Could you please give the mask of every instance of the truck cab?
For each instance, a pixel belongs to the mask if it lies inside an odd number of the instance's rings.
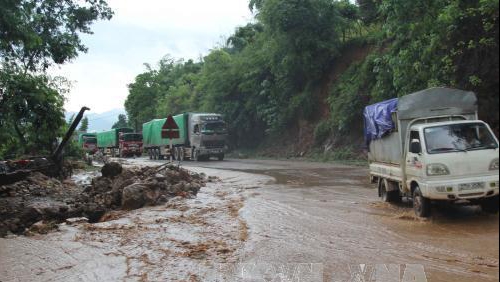
[[[216,157],[220,160],[224,160],[227,135],[228,135],[227,126],[221,115],[217,114],[190,114],[190,120],[189,137],[192,148],[192,160],[199,160],[208,159],[211,157]]]
[[[78,141],[79,145],[83,150],[86,154],[87,153],[91,155],[95,154],[98,150],[97,143],[97,135],[94,133],[80,133],[78,137]]]
[[[428,199],[455,202],[466,200],[475,203],[481,204],[479,200],[499,195],[499,146],[498,141],[488,125],[481,121],[459,121],[417,125],[410,128],[410,135],[406,160],[406,171],[407,187],[418,187],[424,200]]]
[[[94,154],[98,151],[97,144],[97,138],[95,137],[84,137],[84,140],[82,146],[84,151],[90,154]]]
[[[142,155],[143,147],[143,138],[142,134],[138,133],[120,133],[119,143],[119,147],[120,157],[131,157],[135,156],[139,157]]]
[[[378,184],[379,195],[386,202],[399,202],[403,196],[413,200],[413,204],[416,215],[422,217],[430,217],[432,201],[445,201],[458,204],[480,205],[485,212],[497,213],[499,209],[499,142],[488,124],[478,119],[477,96],[471,92],[447,88],[431,88],[399,98],[368,106],[365,110],[365,136],[369,150],[370,172],[372,181]]]

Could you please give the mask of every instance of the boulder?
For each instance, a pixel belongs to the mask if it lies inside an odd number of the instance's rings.
[[[123,168],[121,164],[114,162],[109,163],[105,164],[101,170],[102,176],[105,177],[109,178],[113,178],[121,174],[123,170]]]
[[[146,201],[144,194],[144,193],[147,188],[145,185],[139,183],[135,183],[124,188],[122,194],[122,208],[126,210],[130,210],[142,208],[145,205]]]

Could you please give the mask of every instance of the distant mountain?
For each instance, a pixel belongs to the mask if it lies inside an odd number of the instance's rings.
[[[126,114],[126,111],[123,109],[115,109],[110,111],[98,114],[90,112],[84,116],[87,116],[89,120],[89,128],[88,132],[99,132],[103,131],[110,130],[114,123],[118,122],[118,116],[121,114]],[[76,115],[78,112],[68,112],[64,115],[66,116],[66,121],[70,119],[72,115]]]

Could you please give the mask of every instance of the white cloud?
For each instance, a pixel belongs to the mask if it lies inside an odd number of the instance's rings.
[[[118,23],[139,26],[148,29],[166,29],[190,32],[198,32],[202,31],[210,33],[221,32],[226,32],[238,24],[250,20],[251,14],[248,8],[248,0],[213,0],[209,1],[201,0],[146,0],[140,1],[141,5],[137,5],[138,0],[109,0],[109,4],[116,12],[115,19]]]
[[[55,75],[62,75],[74,82],[65,107],[69,111],[77,111],[83,105],[89,106],[93,112],[102,112],[123,107],[124,102],[128,94],[127,84],[132,83],[136,75],[144,71],[144,63],[156,64],[163,56],[168,54],[175,58],[195,59],[207,54],[209,50],[233,32],[236,27],[244,25],[251,20],[252,16],[248,8],[248,0],[214,0],[210,1],[196,0],[108,0],[109,4],[116,14],[110,22],[98,22],[92,28],[95,34],[82,36],[83,43],[89,48],[88,54],[81,54],[74,62],[52,69],[51,73]]]

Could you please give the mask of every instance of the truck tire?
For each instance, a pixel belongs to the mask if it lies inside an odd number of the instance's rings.
[[[174,160],[180,160],[180,155],[179,148],[177,147],[173,149],[174,151]]]
[[[184,161],[185,159],[185,155],[184,148],[180,147],[178,148],[179,150],[179,159],[180,161]]]
[[[391,191],[387,191],[387,187],[388,181],[389,180],[383,179],[380,180],[379,189],[379,194],[382,199],[383,202],[392,203],[399,203],[403,200],[402,199],[398,190]]]
[[[422,193],[419,187],[417,186],[413,194],[413,205],[416,216],[424,218],[426,218],[430,217],[431,213],[431,203],[430,199],[425,198]]]
[[[225,157],[225,155],[223,154],[219,154],[218,157],[218,161],[223,161]]]
[[[199,152],[195,149],[193,149],[192,152],[192,160],[195,161],[199,162],[201,160],[200,157]]]
[[[482,200],[481,204],[480,204],[483,211],[483,212],[493,214],[497,214],[499,211],[499,196],[494,196],[496,197],[493,197]]]

